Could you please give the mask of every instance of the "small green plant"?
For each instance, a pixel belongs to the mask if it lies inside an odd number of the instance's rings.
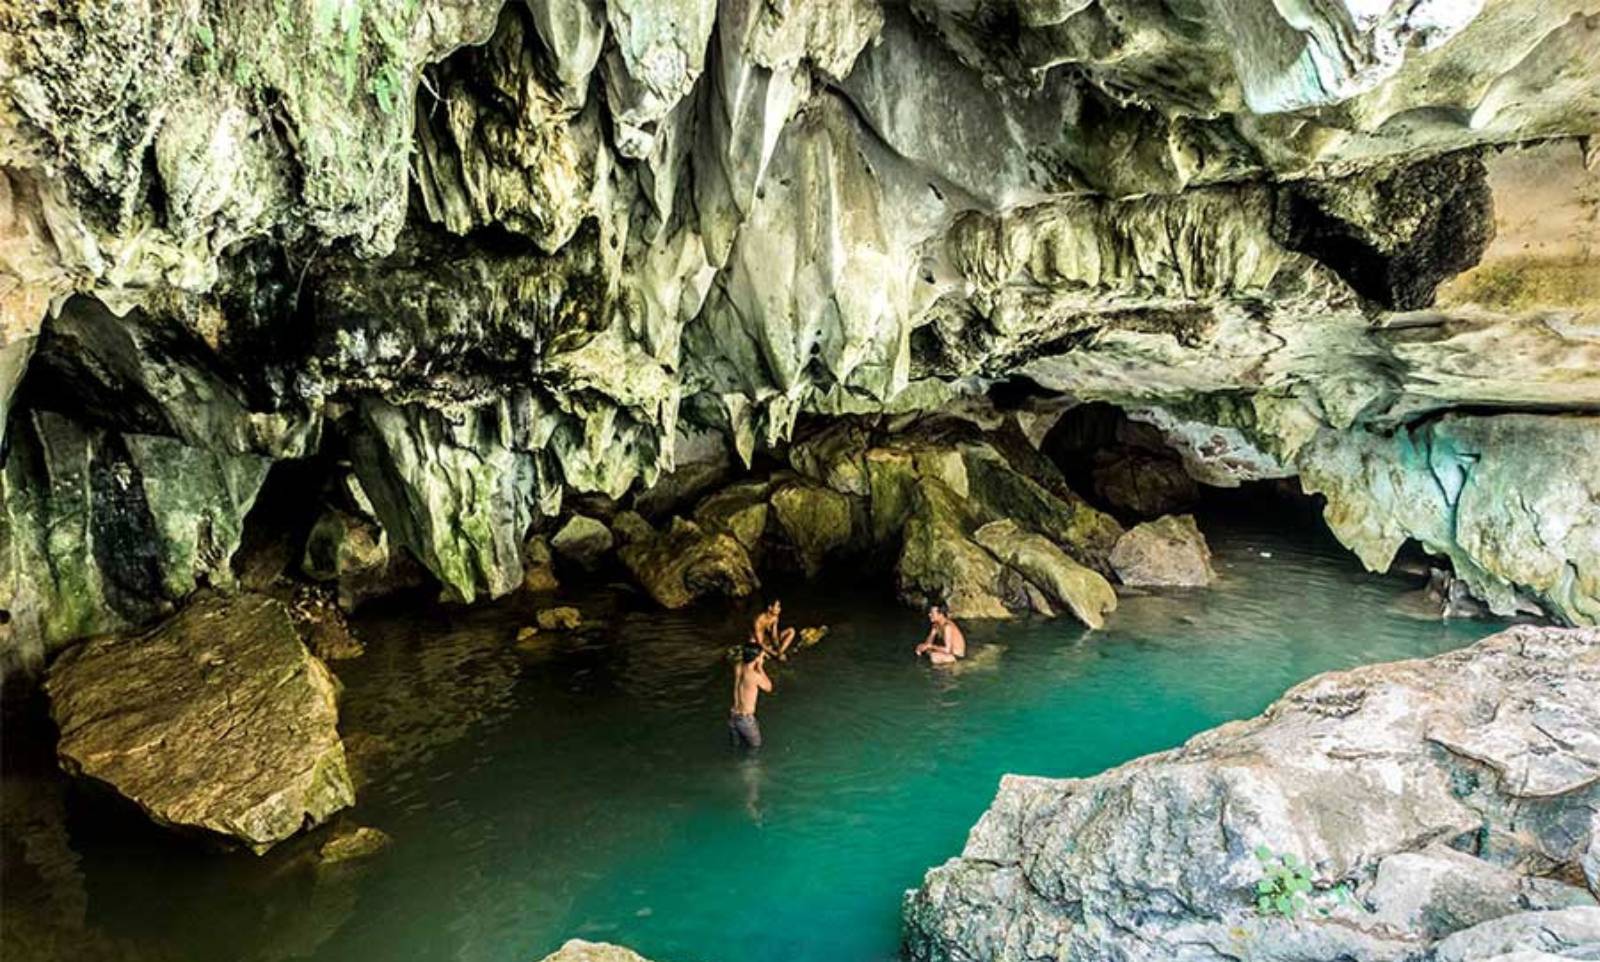
[[[385,63],[376,71],[369,84],[369,91],[375,98],[383,115],[392,115],[402,94],[404,77],[399,68],[391,64]]]
[[[1352,905],[1353,901],[1348,886],[1342,883],[1323,893],[1316,891],[1309,867],[1292,854],[1277,854],[1263,844],[1257,847],[1255,854],[1264,875],[1255,886],[1257,911],[1263,916],[1290,919],[1296,918],[1311,905],[1311,900],[1321,893],[1335,895],[1340,905]],[[1332,910],[1319,904],[1315,909],[1317,915],[1326,917]]]
[[[1255,854],[1261,865],[1263,877],[1256,885],[1256,903],[1259,914],[1290,919],[1297,917],[1306,907],[1308,894],[1312,892],[1313,886],[1308,867],[1292,854],[1276,854],[1264,845],[1256,849]]]

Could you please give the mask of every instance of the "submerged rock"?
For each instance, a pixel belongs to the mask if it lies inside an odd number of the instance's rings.
[[[362,656],[365,648],[353,633],[343,610],[330,599],[327,591],[319,586],[304,586],[295,591],[291,606],[291,613],[303,641],[315,657],[324,661],[351,659]]]
[[[1202,953],[1246,960],[1320,962],[1337,957],[1376,960],[1481,959],[1522,948],[1558,952],[1591,942],[1600,931],[1600,905],[1572,880],[1592,839],[1600,784],[1600,631],[1518,627],[1449,654],[1322,675],[1294,687],[1260,716],[1204,732],[1183,745],[1081,780],[1005,776],[994,804],[973,829],[962,855],[933,870],[905,902],[907,955],[917,961],[1040,957],[1082,962],[1113,958],[1155,962]],[[1257,848],[1304,862],[1307,906],[1284,917],[1257,910],[1258,886],[1266,880]]]
[[[559,630],[571,630],[580,627],[583,623],[583,618],[579,609],[569,606],[560,606],[538,610],[536,614],[536,619],[539,629],[544,631]]]
[[[1192,515],[1169,516],[1143,523],[1130,530],[1119,539],[1110,556],[1110,562],[1121,582],[1131,586],[1208,586],[1217,579],[1210,562],[1210,550]]]
[[[271,598],[247,594],[230,599],[202,598],[145,635],[98,638],[62,655],[52,666],[45,686],[60,737],[57,752],[65,771],[107,784],[161,824],[234,839],[260,852],[355,802],[344,750],[337,731],[336,681],[300,641],[286,607]]]
[[[344,824],[339,826],[317,849],[318,865],[327,866],[368,858],[390,847],[394,840],[386,833],[373,827]]]

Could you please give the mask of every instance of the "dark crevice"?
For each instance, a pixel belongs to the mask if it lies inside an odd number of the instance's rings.
[[[1366,176],[1344,181],[1287,184],[1278,191],[1273,233],[1278,242],[1325,263],[1365,299],[1390,310],[1418,310],[1432,305],[1436,286],[1477,264],[1494,235],[1493,197],[1483,163],[1472,153],[1454,153],[1396,169],[1380,177]],[[1341,199],[1346,192],[1362,193],[1361,203],[1351,206],[1364,212],[1360,223],[1347,219]],[[1410,225],[1404,236],[1398,235],[1398,225]]]

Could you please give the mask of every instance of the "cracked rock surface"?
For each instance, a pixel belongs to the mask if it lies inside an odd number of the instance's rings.
[[[336,682],[325,666],[306,650],[284,605],[262,595],[244,594],[231,599],[205,598],[145,635],[96,639],[70,651],[53,663],[46,685],[53,720],[60,732],[57,754],[67,772],[106,784],[162,825],[240,842],[260,852],[354,803],[354,793],[337,729]]]

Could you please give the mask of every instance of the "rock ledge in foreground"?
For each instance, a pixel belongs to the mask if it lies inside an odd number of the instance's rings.
[[[571,939],[555,952],[545,957],[541,962],[650,962],[645,958],[626,948],[606,943],[595,943],[577,939]]]
[[[1201,733],[1179,749],[1141,758],[1091,778],[1062,780],[1008,776],[959,857],[931,870],[905,903],[906,953],[915,962],[1051,958],[1060,962],[1167,962],[1171,960],[1426,962],[1486,960],[1515,948],[1541,949],[1547,958],[1600,958],[1600,884],[1586,871],[1600,840],[1600,630],[1516,627],[1455,653],[1322,675],[1292,689],[1260,716]],[[1256,885],[1265,877],[1255,851],[1261,847],[1306,861],[1315,888],[1309,905],[1292,919],[1264,917],[1256,909]],[[1337,898],[1334,886],[1345,886],[1354,898]]]
[[[354,795],[337,729],[336,686],[326,667],[309,653],[294,630],[289,612],[279,601],[248,593],[234,598],[204,598],[146,634],[93,639],[57,659],[45,684],[60,737],[57,753],[66,772],[103,782],[139,806],[159,824],[235,838],[259,852],[353,803]]]

